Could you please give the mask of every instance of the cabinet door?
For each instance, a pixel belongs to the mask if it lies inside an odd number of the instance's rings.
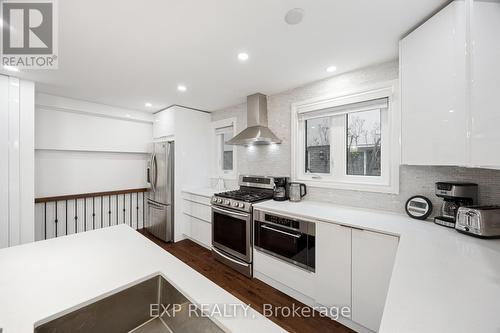
[[[171,109],[164,110],[156,114],[155,114],[153,126],[153,138],[157,139],[162,137],[173,136],[175,133],[175,109],[171,108]]]
[[[325,223],[316,223],[316,272],[315,295],[315,301],[320,304],[326,306],[350,306],[351,300],[351,229],[340,225]]]
[[[472,83],[471,99],[472,115],[471,152],[471,166],[491,167],[500,168],[500,156],[497,152],[500,145],[500,131],[498,127],[500,123],[500,109],[498,105],[498,98],[500,94],[500,45],[498,41],[500,29],[500,1],[475,0],[473,5],[471,25],[471,35],[473,48],[471,65]]]
[[[398,243],[398,238],[393,236],[361,230],[352,229],[352,320],[361,325],[374,331],[378,331],[381,320],[393,267]]]
[[[467,144],[466,71],[466,42],[465,38],[466,18],[465,2],[455,1],[434,16],[401,41],[400,50],[402,114],[402,164],[421,165],[466,165],[467,159],[466,149]]]

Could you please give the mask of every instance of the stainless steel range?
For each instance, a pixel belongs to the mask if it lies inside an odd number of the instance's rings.
[[[216,194],[211,199],[212,207],[212,249],[216,259],[228,265],[243,274],[249,277],[253,276],[252,256],[253,234],[252,229],[253,218],[252,214],[253,210],[253,204],[261,201],[268,200],[273,198],[274,178],[270,177],[254,176],[240,176],[239,181],[240,189]]]

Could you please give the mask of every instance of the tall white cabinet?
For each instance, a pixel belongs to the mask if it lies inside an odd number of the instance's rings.
[[[12,77],[0,75],[0,248],[11,246],[34,241],[34,102],[34,86],[33,82],[22,80]]]
[[[402,163],[413,165],[445,165],[496,168],[500,168],[500,155],[491,152],[500,146],[500,135],[497,127],[500,117],[495,97],[500,94],[500,85],[497,80],[500,75],[500,47],[497,41],[500,27],[500,0],[463,0],[454,1],[402,40],[400,44],[400,69],[402,104]]]
[[[182,195],[182,189],[187,188],[198,188],[209,187],[209,140],[206,140],[209,136],[211,118],[209,113],[178,106],[174,106],[155,114],[153,126],[154,141],[171,140],[175,141],[174,192],[174,241],[178,241],[183,239],[188,217],[183,213],[184,207],[183,208],[184,201]]]

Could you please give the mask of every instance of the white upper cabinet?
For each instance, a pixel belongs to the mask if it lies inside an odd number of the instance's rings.
[[[393,268],[399,239],[397,237],[369,231],[352,229],[352,320],[373,331],[378,331],[381,321]]]
[[[467,0],[453,2],[401,41],[400,49],[402,104],[402,163],[413,165],[447,165],[495,168],[500,168],[500,155],[491,153],[500,146],[500,132],[497,127],[500,122],[500,112],[495,99],[500,93],[500,43],[498,43],[498,33],[500,29],[500,1],[482,0]]]
[[[316,270],[315,297],[316,302],[324,306],[337,306],[339,307],[351,305],[351,228],[329,223],[316,223]]]
[[[471,63],[471,76],[472,80],[471,101],[472,114],[471,133],[471,166],[500,168],[500,156],[497,152],[500,147],[500,108],[498,102],[500,95],[500,1],[475,1],[471,17],[472,56]]]
[[[466,14],[464,2],[453,2],[401,41],[400,55],[402,98],[402,164],[421,165],[466,165],[467,156],[464,148],[467,142],[466,73]]]
[[[155,114],[153,126],[153,138],[156,139],[168,137],[175,135],[175,118],[176,108],[170,108],[165,110],[159,112],[159,113]]]

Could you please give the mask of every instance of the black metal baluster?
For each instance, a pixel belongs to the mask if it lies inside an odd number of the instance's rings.
[[[108,196],[108,227],[111,226],[111,201],[110,197],[112,196]]]
[[[69,234],[68,233],[68,200],[65,200],[65,235]]]
[[[123,210],[122,208],[123,212],[123,224],[126,224],[126,210],[125,206],[126,208],[125,198],[125,194],[123,194]]]
[[[131,226],[133,225],[132,216],[133,216],[132,213],[133,213],[132,206],[132,193],[129,194],[130,198],[130,206],[129,204],[130,216],[129,225]]]
[[[116,225],[118,225],[119,215],[119,209],[118,204],[119,198],[118,200],[118,195],[115,195],[116,199]]]
[[[47,239],[47,225],[46,218],[47,220],[46,207],[47,205],[45,201],[44,206],[44,239]]]
[[[142,208],[143,212],[142,216],[143,214],[142,226],[144,229],[145,217],[145,192],[142,192]]]
[[[103,198],[101,195],[101,228],[103,228]]]
[[[57,239],[58,235],[58,205],[56,200],[55,203],[55,221],[54,219],[55,225],[55,236]]]
[[[88,220],[86,220],[87,214],[87,198],[84,198],[84,232],[87,231],[86,221]]]
[[[78,227],[77,222],[78,218],[77,209],[77,199],[74,200],[75,215],[74,219],[75,221],[75,233],[78,233]]]
[[[136,195],[136,230],[140,229],[139,228],[139,192],[137,192]]]
[[[95,230],[95,197],[92,197],[92,208],[93,206],[92,215],[92,221],[93,229],[91,230]]]

